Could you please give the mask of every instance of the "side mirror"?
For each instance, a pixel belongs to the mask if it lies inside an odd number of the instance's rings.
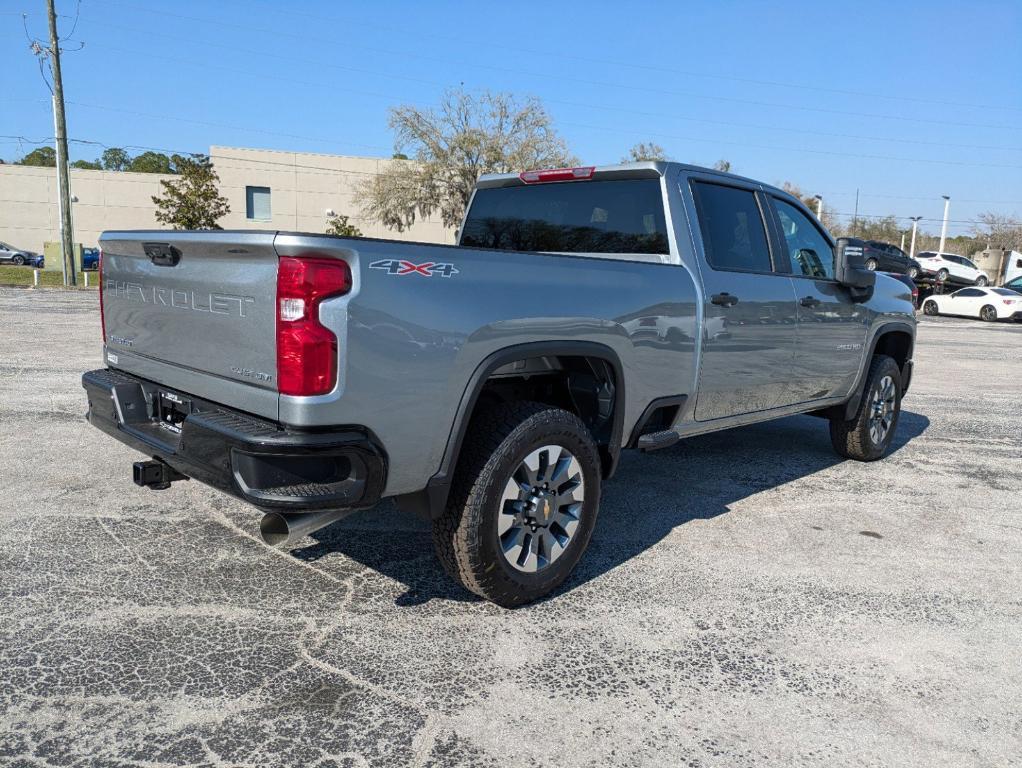
[[[872,295],[876,279],[875,272],[868,270],[865,265],[865,242],[857,238],[838,238],[835,254],[835,279],[849,290],[854,301],[867,301]]]

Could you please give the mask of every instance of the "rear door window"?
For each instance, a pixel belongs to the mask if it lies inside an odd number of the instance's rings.
[[[477,189],[464,224],[460,244],[464,246],[522,251],[623,254],[669,254],[669,248],[662,191],[659,178],[644,179],[579,181]]]
[[[693,182],[692,186],[697,205],[700,228],[707,259],[712,269],[730,271],[771,272],[772,266],[764,222],[754,191],[706,182]]]

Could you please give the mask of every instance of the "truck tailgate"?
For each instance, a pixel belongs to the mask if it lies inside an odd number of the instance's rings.
[[[276,417],[276,367],[275,312],[278,259],[273,246],[274,232],[107,232],[101,237],[103,298],[108,363],[171,386],[192,387],[196,395],[237,389],[223,386],[234,382],[252,393],[250,411]]]

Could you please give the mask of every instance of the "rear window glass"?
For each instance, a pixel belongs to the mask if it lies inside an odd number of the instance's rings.
[[[990,291],[999,295],[1010,296],[1014,296],[1018,295],[1018,292],[1007,288],[995,288]]]
[[[669,252],[661,187],[658,179],[633,179],[627,180],[566,182],[481,189],[477,191],[465,222],[460,243],[465,246],[523,251],[626,254],[630,253],[665,254]]]
[[[752,191],[709,183],[693,182],[705,252],[711,266],[717,270],[729,270],[771,272],[772,268],[766,233],[758,204]]]

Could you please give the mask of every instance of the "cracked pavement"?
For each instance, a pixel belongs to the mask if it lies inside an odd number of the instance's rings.
[[[386,503],[342,521],[282,552],[257,540],[258,511],[192,481],[155,493],[132,485],[130,464],[141,457],[85,424],[80,373],[101,364],[96,294],[0,289],[0,581],[0,764],[16,766],[468,766],[513,765],[860,766],[1008,766],[1022,763],[1022,326],[928,317],[920,325],[915,381],[906,400],[894,454],[878,464],[842,463],[830,449],[825,422],[803,416],[702,437],[647,456],[626,452],[619,475],[607,486],[592,547],[565,588],[545,602],[510,612],[478,600],[449,583],[434,557],[426,524]]]

